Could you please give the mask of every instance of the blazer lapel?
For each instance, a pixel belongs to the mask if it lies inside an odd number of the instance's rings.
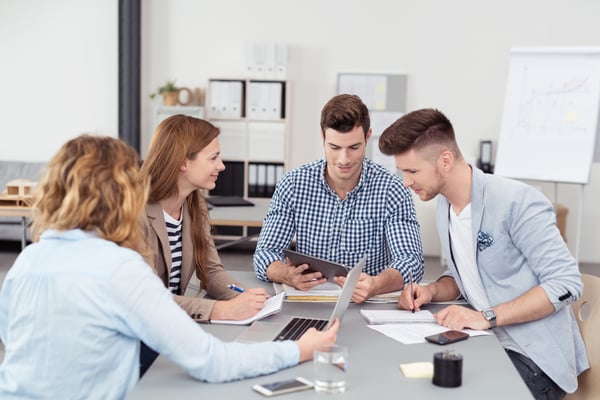
[[[171,254],[169,242],[166,230],[166,224],[165,222],[162,208],[159,202],[149,203],[146,207],[147,214],[150,226],[157,238],[162,251],[163,258],[162,263],[158,263],[155,267],[157,274],[167,283],[171,267]]]
[[[183,209],[182,243],[182,250],[183,256],[182,260],[181,281],[182,295],[189,282],[194,271],[193,243],[191,238],[190,223],[190,218],[191,218],[187,209],[187,202],[184,202]]]
[[[472,180],[471,207],[472,226],[473,244],[476,257],[476,261],[478,261],[479,254],[478,247],[479,233],[481,229],[482,221],[484,210],[484,202],[483,202],[485,183],[485,178],[484,174],[481,170],[472,167]]]

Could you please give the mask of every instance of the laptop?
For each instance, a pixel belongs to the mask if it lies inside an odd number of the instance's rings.
[[[329,282],[333,282],[333,278],[336,276],[347,276],[348,272],[345,266],[323,259],[300,253],[292,250],[284,249],[284,254],[291,262],[294,265],[308,264],[311,267],[304,272],[304,274],[318,271],[322,273],[323,277],[326,277]]]
[[[241,197],[235,196],[212,196],[205,198],[206,202],[214,206],[225,207],[253,206],[254,206],[254,203]]]
[[[326,330],[337,319],[341,321],[344,314],[348,307],[356,285],[363,270],[366,260],[365,254],[352,269],[348,274],[340,295],[336,303],[332,313],[328,320],[303,317],[290,317],[287,321],[279,322],[256,321],[237,337],[235,341],[242,342],[280,341],[287,340],[296,340],[305,332],[310,328],[314,327],[319,330]]]

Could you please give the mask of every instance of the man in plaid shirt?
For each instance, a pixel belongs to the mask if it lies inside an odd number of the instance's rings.
[[[375,295],[401,289],[409,281],[410,271],[415,282],[421,281],[423,274],[422,244],[412,196],[399,177],[365,157],[367,142],[372,133],[368,109],[358,96],[343,94],[332,98],[323,108],[320,122],[325,152],[325,158],[301,166],[285,174],[278,183],[262,228],[254,257],[254,268],[259,278],[265,281],[281,282],[302,290],[307,290],[327,281],[319,272],[302,274],[309,266],[305,264],[294,266],[285,262],[283,252],[295,237],[297,251],[348,266],[354,266],[363,254],[367,254],[367,262],[353,295],[353,301],[359,303]],[[336,277],[336,283],[342,285],[345,277]]]

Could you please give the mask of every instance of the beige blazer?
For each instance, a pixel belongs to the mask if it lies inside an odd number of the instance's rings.
[[[217,300],[229,300],[238,294],[227,288],[227,284],[243,285],[231,277],[225,270],[219,257],[213,241],[211,240],[209,246],[207,258],[207,272],[206,293],[212,298],[200,297],[192,297],[180,295],[174,295],[175,300],[196,322],[209,322],[212,310]],[[147,218],[150,226],[149,239],[155,254],[153,269],[168,288],[169,275],[171,268],[171,254],[162,207],[159,202],[147,203],[146,210]],[[184,294],[195,270],[200,279],[199,269],[194,260],[192,243],[189,224],[190,216],[184,203],[183,211],[182,234],[182,261],[180,293]],[[201,201],[201,207],[206,208],[205,202]],[[210,230],[209,225],[205,229]]]

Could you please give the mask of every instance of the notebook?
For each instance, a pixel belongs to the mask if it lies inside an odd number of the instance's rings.
[[[286,293],[280,293],[276,295],[269,298],[264,304],[262,309],[258,313],[251,317],[243,320],[210,320],[211,324],[219,324],[242,325],[248,325],[253,322],[257,320],[261,319],[278,312],[281,310],[284,297]]]
[[[333,282],[333,278],[336,276],[347,276],[348,272],[346,266],[323,259],[304,254],[288,249],[284,249],[284,254],[294,265],[307,264],[311,267],[303,273],[309,273],[319,271],[327,278],[329,282]]]
[[[268,341],[295,340],[311,327],[315,327],[319,330],[325,330],[337,319],[341,321],[344,314],[347,309],[356,285],[363,270],[366,260],[366,255],[364,255],[348,274],[341,293],[330,317],[328,320],[308,318],[304,317],[290,317],[287,321],[279,322],[256,321],[235,339],[239,342],[253,342]]]

